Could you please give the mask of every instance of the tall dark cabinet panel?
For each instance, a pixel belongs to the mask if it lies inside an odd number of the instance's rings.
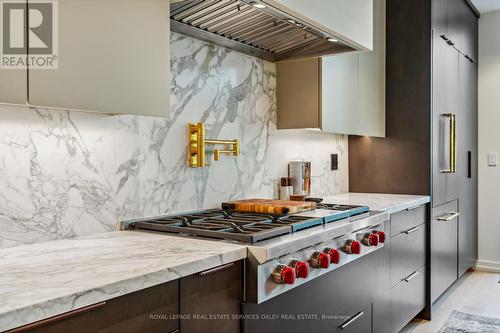
[[[433,158],[432,173],[433,177],[432,182],[433,207],[436,207],[458,198],[459,178],[457,174],[453,172],[455,159],[453,155],[454,149],[454,131],[453,127],[458,115],[459,105],[459,53],[434,31],[433,35],[432,90],[432,122],[433,126],[432,145]]]
[[[478,178],[477,170],[478,156],[477,150],[478,144],[477,138],[478,118],[477,114],[478,102],[478,95],[477,91],[478,81],[478,68],[476,63],[472,62],[464,57],[460,57],[459,66],[459,80],[461,96],[459,96],[460,102],[460,116],[458,125],[459,141],[458,161],[457,172],[459,176],[459,206],[460,213],[458,235],[459,233],[458,275],[462,276],[469,268],[473,266],[478,256],[477,230],[478,224],[477,196]]]
[[[468,269],[472,267],[477,259],[477,51],[478,13],[469,0],[387,0],[386,125],[387,137],[382,139],[354,136],[349,137],[349,188],[351,192],[398,193],[431,195],[432,202],[430,214],[431,222],[427,231],[428,247],[427,278],[427,310],[425,314],[428,318],[433,302]]]

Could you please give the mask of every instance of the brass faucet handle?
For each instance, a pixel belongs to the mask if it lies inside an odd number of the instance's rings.
[[[237,139],[234,140],[233,149],[233,156],[238,156],[240,151],[240,147],[239,140]]]
[[[214,160],[217,161],[219,161],[220,157],[220,150],[218,149],[214,149],[213,152],[214,156]]]

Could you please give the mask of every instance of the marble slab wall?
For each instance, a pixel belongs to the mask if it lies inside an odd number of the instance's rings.
[[[137,116],[111,116],[55,110],[0,105],[0,247],[5,247],[114,230],[121,220],[196,209],[217,207],[221,201],[249,197],[277,197],[278,179],[286,174],[287,162],[294,159],[312,160],[312,195],[321,196],[348,191],[347,136],[303,130],[277,131],[276,126],[276,70],[274,64],[177,34],[172,33],[171,45],[172,95],[171,115],[169,119]],[[238,138],[241,142],[241,154],[238,158],[222,156],[220,161],[211,163],[211,167],[195,169],[187,167],[187,126],[188,122],[205,122],[208,137],[224,139]],[[339,153],[339,171],[330,171],[330,153]]]

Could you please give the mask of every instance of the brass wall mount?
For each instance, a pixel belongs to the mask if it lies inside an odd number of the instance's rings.
[[[190,166],[194,168],[203,167],[210,165],[206,161],[205,157],[206,153],[206,145],[222,145],[230,149],[225,149],[213,148],[214,161],[218,161],[220,158],[220,154],[228,154],[234,156],[239,156],[239,140],[236,139],[232,140],[221,140],[209,139],[205,137],[205,127],[203,123],[189,123],[188,128],[189,140],[188,153]]]

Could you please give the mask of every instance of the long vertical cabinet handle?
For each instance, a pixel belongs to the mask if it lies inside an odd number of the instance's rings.
[[[454,146],[455,148],[454,140],[455,136],[454,125],[455,123],[454,118],[454,114],[450,113],[440,115],[449,119],[449,157],[448,168],[443,170],[440,170],[441,173],[453,173],[454,171],[455,157]]]
[[[456,173],[457,169],[457,125],[456,114],[452,114],[452,117],[451,117],[453,125],[453,162],[452,173]]]
[[[467,165],[468,163],[468,173],[467,171],[468,178],[472,178],[472,152],[470,151],[469,150],[467,154],[468,156],[468,160]]]

